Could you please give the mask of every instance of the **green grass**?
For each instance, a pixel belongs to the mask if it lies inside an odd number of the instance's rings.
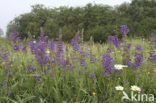
[[[29,52],[26,55],[23,51],[13,52],[11,47],[8,41],[4,39],[0,39],[0,48],[7,49],[10,54],[8,61],[11,61],[13,64],[9,68],[9,72],[5,67],[4,62],[1,58],[0,61],[0,74],[1,72],[0,79],[0,103],[41,103],[44,101],[41,99],[46,99],[45,103],[132,103],[132,101],[120,101],[123,95],[121,91],[116,91],[115,88],[116,86],[121,85],[124,87],[124,91],[130,95],[130,87],[133,85],[142,86],[141,90],[148,94],[154,94],[156,98],[156,81],[155,83],[156,72],[154,72],[152,76],[149,76],[150,71],[152,63],[148,62],[147,61],[149,49],[149,45],[147,40],[143,41],[139,39],[132,39],[127,42],[132,43],[131,56],[132,62],[134,62],[134,50],[137,45],[141,44],[143,48],[143,54],[146,58],[140,66],[137,71],[133,66],[129,69],[130,68],[125,68],[121,70],[120,74],[113,73],[111,78],[105,78],[102,69],[101,54],[110,46],[107,44],[94,44],[90,45],[86,43],[81,45],[87,52],[87,49],[91,49],[93,53],[96,57],[101,59],[94,64],[90,63],[89,59],[85,59],[88,70],[80,66],[78,62],[71,61],[72,65],[76,65],[74,66],[77,67],[72,70],[67,70],[59,69],[57,64],[51,69],[46,71],[46,75],[42,73],[40,65],[36,61],[35,56]],[[115,52],[111,54],[111,56],[115,62],[113,64],[122,64],[122,51],[115,49]],[[29,73],[25,65],[32,64],[35,69],[30,72]],[[72,57],[72,49],[69,44],[65,44],[65,47],[69,47],[68,55]],[[33,76],[40,76],[37,82]],[[94,73],[94,79],[91,78],[91,73]],[[6,86],[3,87],[4,82]],[[94,92],[97,94],[93,95],[93,93]],[[9,89],[9,95],[7,92]],[[0,51],[0,52],[5,53],[1,51]],[[9,76],[8,71],[10,74]],[[31,60],[34,59],[34,61]],[[99,47],[99,52],[98,50]]]

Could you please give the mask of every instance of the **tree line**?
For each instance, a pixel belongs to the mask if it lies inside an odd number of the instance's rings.
[[[79,31],[79,35],[84,38],[82,39],[85,41],[89,40],[91,36],[93,38],[95,42],[105,42],[107,38],[108,35],[116,35],[121,38],[122,36],[120,30],[120,25],[127,25],[130,30],[129,34],[127,35],[130,37],[142,37],[146,38],[152,33],[156,32],[156,0],[132,0],[131,3],[126,3],[126,2],[120,5],[113,7],[112,7],[108,5],[93,4],[89,3],[83,7],[71,7],[63,6],[56,8],[52,8],[46,7],[43,5],[33,5],[32,8],[31,12],[23,14],[19,15],[21,16],[16,17],[8,24],[7,29],[7,37],[11,31],[17,31],[21,34],[20,37],[23,38],[27,38],[30,33],[34,38],[41,34],[41,29],[40,31],[41,27],[43,31],[49,38],[55,38],[57,34],[61,31],[63,38],[64,41],[69,41],[74,37],[75,33]]]
[[[4,34],[3,29],[0,28],[0,36],[1,38]]]

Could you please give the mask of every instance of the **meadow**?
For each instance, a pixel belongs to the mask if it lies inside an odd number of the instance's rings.
[[[81,42],[81,38],[77,33],[70,43],[63,43],[61,34],[58,35],[56,41],[48,39],[47,35],[40,35],[37,40],[30,36],[26,41],[20,40],[18,33],[11,32],[9,39],[0,38],[0,103],[131,103],[136,102],[147,103],[149,102],[154,103],[156,96],[156,35],[152,34],[149,39],[135,38],[129,40],[127,36],[129,32],[126,26],[121,27],[121,31],[123,34],[122,40],[120,40],[115,36],[108,36],[108,43],[94,43],[93,41],[85,42]],[[126,99],[122,100],[125,92],[130,98],[130,100]],[[131,98],[131,93],[133,90],[136,95],[135,99]],[[140,99],[142,94],[146,94],[149,96],[144,96],[144,100]]]

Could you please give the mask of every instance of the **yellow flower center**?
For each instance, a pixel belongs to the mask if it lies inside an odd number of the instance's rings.
[[[118,69],[120,69],[120,66],[115,67]]]
[[[134,88],[135,92],[137,89],[138,88]]]
[[[51,53],[49,52],[51,51],[46,51],[47,54]]]
[[[94,92],[91,94],[96,95],[96,93]]]

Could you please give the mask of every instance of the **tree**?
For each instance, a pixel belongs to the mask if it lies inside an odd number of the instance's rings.
[[[3,30],[0,28],[0,36],[1,38],[4,34]]]
[[[108,35],[116,35],[120,37],[122,37],[122,35],[120,31],[120,25],[127,25],[130,30],[129,37],[140,37],[138,36],[148,37],[150,33],[154,32],[156,25],[156,0],[132,0],[131,4],[126,2],[118,6],[114,7],[113,7],[106,5],[92,4],[90,3],[83,7],[68,7],[64,6],[56,8],[48,8],[43,6],[45,5],[36,5],[32,6],[32,8],[31,12],[23,14],[13,19],[8,25],[7,32],[8,30],[7,35],[9,35],[9,33],[12,27],[12,25],[16,25],[18,31],[21,35],[21,39],[27,37],[28,37],[28,33],[33,35],[33,37],[38,37],[40,34],[40,28],[43,28],[44,34],[45,34],[50,38],[48,39],[55,38],[59,31],[61,29],[63,38],[61,38],[65,41],[70,41],[72,37],[73,39],[75,32],[83,30],[83,40],[86,41],[90,39],[90,37],[93,37],[94,41],[100,42],[99,41],[105,42],[107,38]]]

